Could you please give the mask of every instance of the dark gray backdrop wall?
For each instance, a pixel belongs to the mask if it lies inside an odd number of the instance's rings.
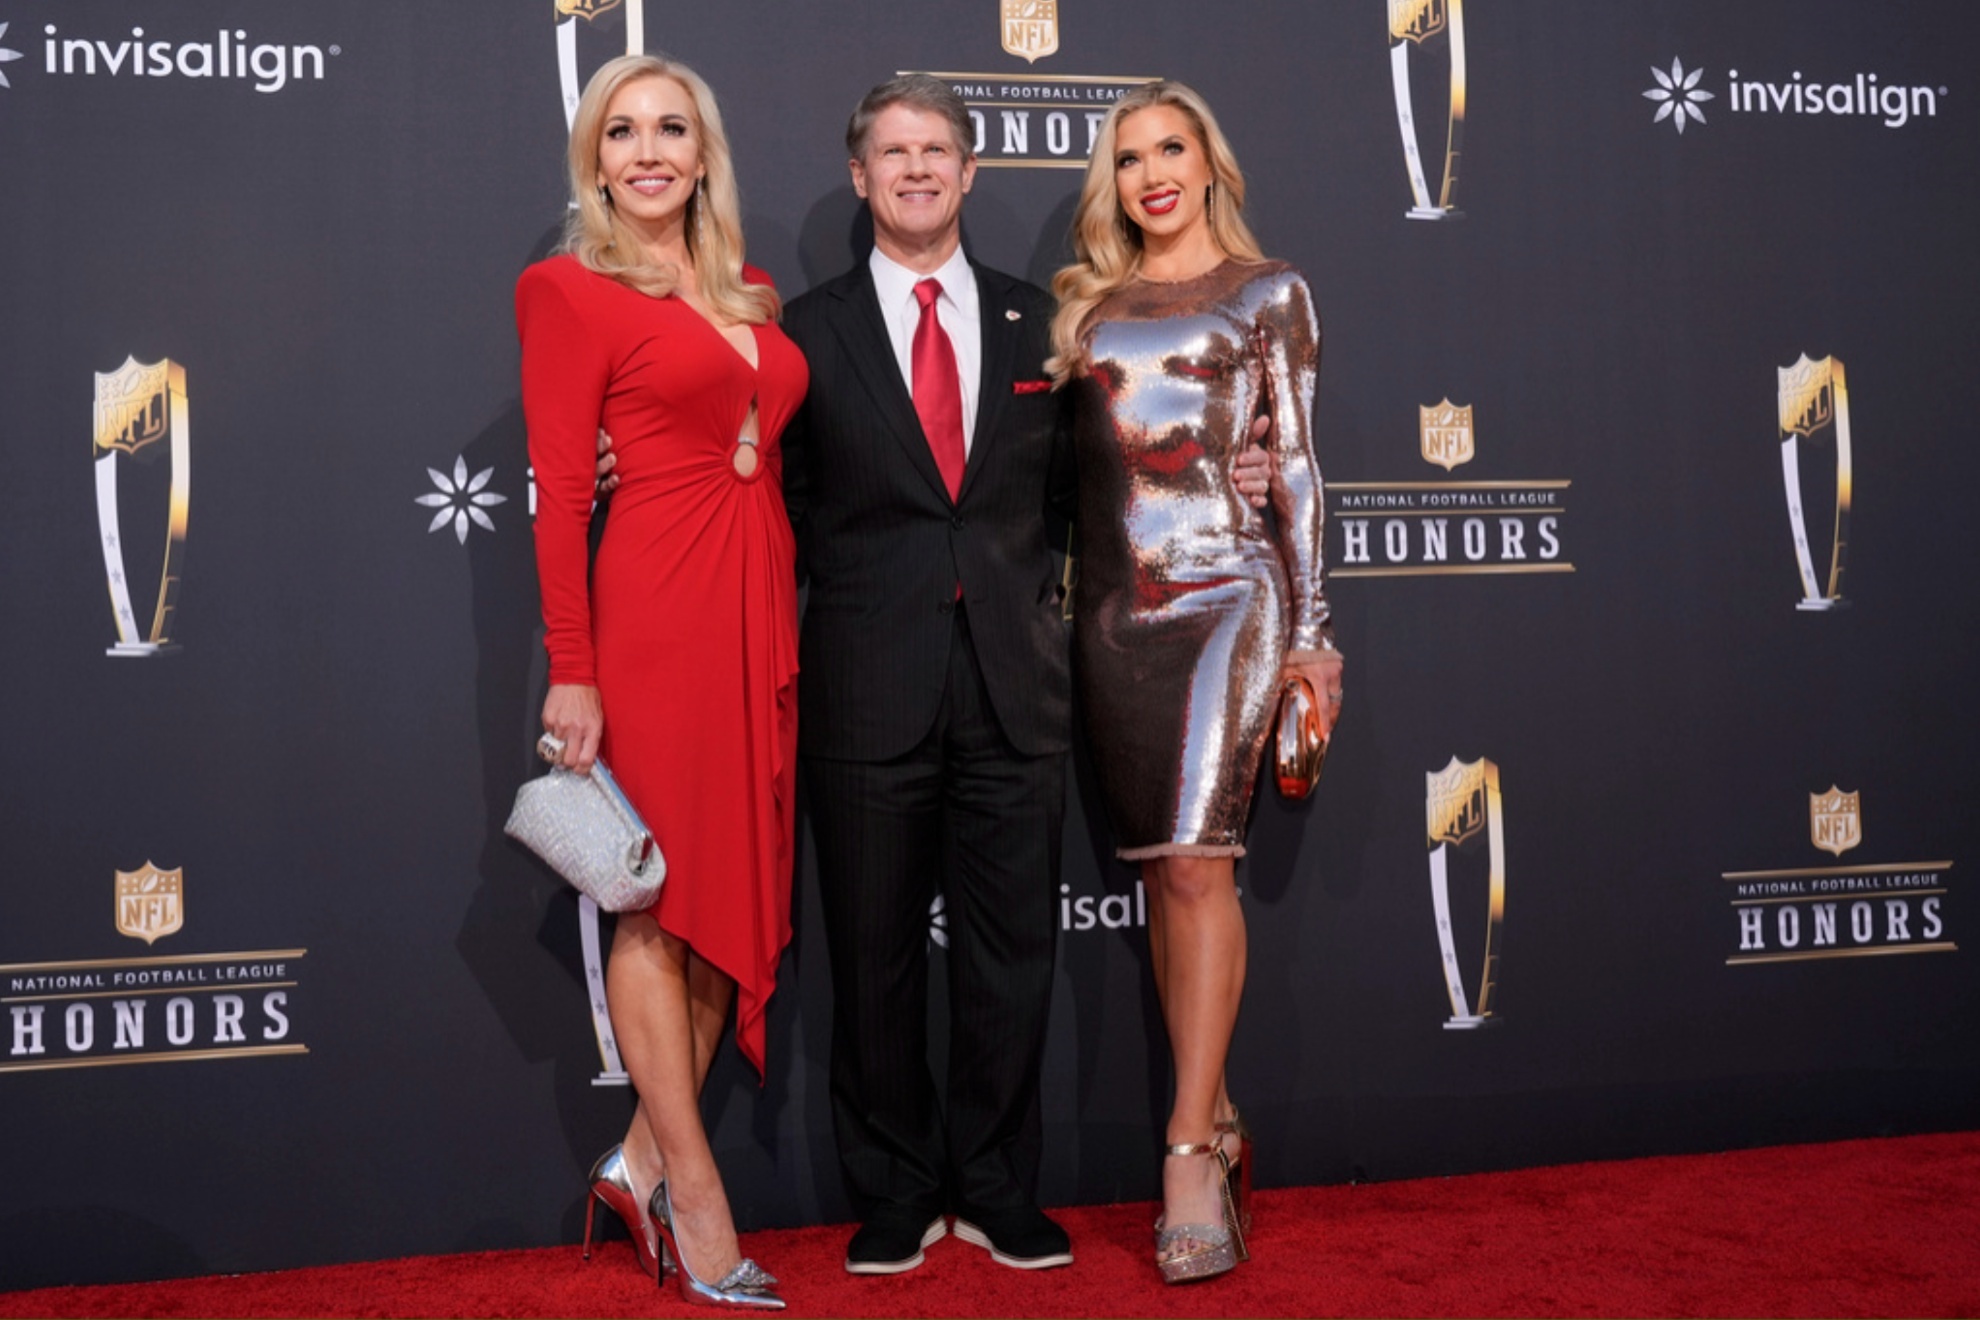
[[[953,73],[985,117],[984,155],[965,229],[980,258],[1043,282],[1061,260],[1087,113],[1126,78],[1176,75],[1207,93],[1246,163],[1261,237],[1311,277],[1329,334],[1318,417],[1351,704],[1316,802],[1262,800],[1243,885],[1252,969],[1230,1073],[1274,1185],[1971,1125],[1980,1119],[1980,1020],[1969,911],[1977,548],[1961,510],[1980,476],[1967,399],[1980,337],[1973,59],[1980,18],[1968,3],[1273,0],[1061,0],[1046,27],[1006,31],[997,0],[310,4],[0,1],[0,543],[5,555],[8,828],[0,851],[0,1287],[237,1269],[575,1239],[585,1168],[624,1128],[630,1094],[600,1079],[576,902],[498,832],[529,758],[542,677],[510,289],[562,219],[559,25],[583,75],[626,41],[626,24],[701,69],[720,93],[742,174],[751,255],[791,295],[853,261],[861,232],[839,136],[860,91],[898,69]],[[1154,1196],[1166,1072],[1131,871],[1112,862],[1083,762],[1076,776],[1044,1103],[1047,1202]],[[845,1219],[826,1112],[827,969],[807,856],[760,1089],[731,1050],[709,1081],[708,1120],[744,1227]],[[1450,1029],[1478,1000],[1495,856],[1503,889],[1486,1027]],[[185,516],[170,619],[153,632],[176,479]],[[1453,63],[1463,67],[1463,150],[1443,196]],[[1851,476],[1838,605],[1829,600],[1841,451]],[[1416,198],[1397,119],[1400,65],[1425,179]],[[1811,586],[1798,568],[1783,444],[1794,456]],[[1443,866],[1455,995],[1446,979],[1432,867]]]

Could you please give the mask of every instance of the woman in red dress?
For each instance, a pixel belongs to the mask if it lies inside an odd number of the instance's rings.
[[[590,81],[575,116],[568,156],[574,204],[561,254],[528,268],[517,285],[525,415],[538,492],[536,547],[551,680],[541,724],[564,743],[562,764],[583,772],[604,758],[663,849],[668,875],[656,908],[619,917],[606,976],[613,1025],[640,1101],[627,1135],[593,1169],[592,1195],[626,1219],[643,1267],[660,1279],[678,1263],[682,1294],[692,1300],[778,1309],[773,1279],[743,1256],[697,1102],[733,998],[738,1046],[762,1074],[765,1010],[790,931],[797,670],[794,544],[783,504],[778,437],[808,384],[804,358],[774,324],[781,303],[762,273],[744,265],[736,182],[713,94],[698,76],[675,61],[632,55],[607,64]],[[596,438],[602,426],[615,438],[618,485],[588,581],[586,535],[593,502]]]

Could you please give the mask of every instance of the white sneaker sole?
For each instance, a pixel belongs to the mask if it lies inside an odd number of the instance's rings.
[[[924,1250],[918,1250],[912,1256],[898,1261],[870,1262],[856,1262],[848,1258],[844,1263],[844,1269],[849,1274],[874,1276],[899,1274],[915,1269],[925,1262]],[[924,1249],[938,1241],[949,1232],[946,1219],[938,1215],[925,1231],[920,1242],[920,1247]]]
[[[1031,1270],[1068,1266],[1074,1262],[1071,1251],[1030,1258],[1014,1257],[1000,1252],[982,1230],[959,1217],[955,1222],[953,1232],[958,1239],[986,1249],[995,1263],[1014,1269]]]

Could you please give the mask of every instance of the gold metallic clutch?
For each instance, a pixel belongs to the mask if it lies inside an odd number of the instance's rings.
[[[1310,682],[1301,675],[1293,675],[1282,686],[1275,731],[1275,771],[1279,792],[1289,800],[1301,800],[1309,796],[1319,781],[1328,747],[1321,725],[1319,699]]]

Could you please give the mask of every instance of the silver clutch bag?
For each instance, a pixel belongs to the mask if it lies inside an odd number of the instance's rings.
[[[665,861],[652,836],[601,760],[585,776],[559,766],[520,787],[504,832],[522,843],[579,891],[593,899],[605,912],[624,912],[650,908],[657,899],[665,877]]]

